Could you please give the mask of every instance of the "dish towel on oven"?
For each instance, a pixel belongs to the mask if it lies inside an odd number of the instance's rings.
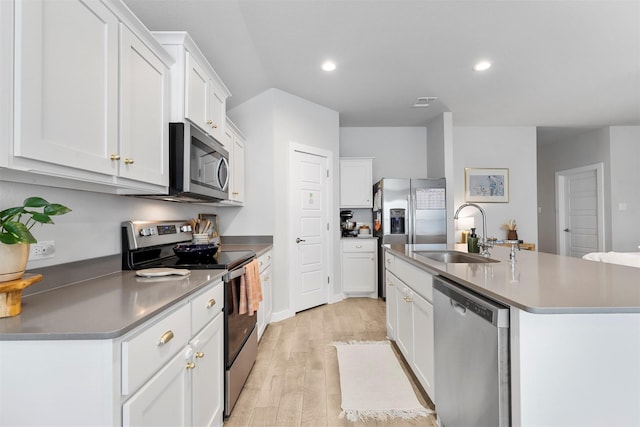
[[[254,259],[244,267],[246,272],[240,277],[240,289],[239,314],[247,313],[251,316],[257,311],[260,303],[263,299],[260,277],[258,261]]]

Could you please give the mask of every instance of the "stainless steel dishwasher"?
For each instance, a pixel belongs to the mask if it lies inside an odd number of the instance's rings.
[[[443,427],[494,427],[510,425],[509,333],[509,308],[480,296],[442,277],[433,277],[434,290],[435,362],[436,409],[439,425]]]

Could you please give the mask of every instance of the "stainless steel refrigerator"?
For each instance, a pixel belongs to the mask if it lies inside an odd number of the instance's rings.
[[[447,235],[446,194],[445,178],[431,179],[406,179],[384,178],[373,185],[374,200],[373,207],[373,233],[378,243],[378,292],[380,297],[386,298],[385,285],[385,271],[384,254],[381,246],[385,244],[446,244]]]

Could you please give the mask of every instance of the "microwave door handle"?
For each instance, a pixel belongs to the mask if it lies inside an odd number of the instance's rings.
[[[229,180],[229,170],[227,158],[221,157],[218,163],[217,170],[217,179],[219,184],[222,191],[226,190]],[[226,171],[224,182],[223,183],[220,174],[221,176],[221,171],[224,164]]]

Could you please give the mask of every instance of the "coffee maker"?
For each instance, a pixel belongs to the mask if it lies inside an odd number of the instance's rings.
[[[357,237],[356,221],[352,221],[353,215],[353,211],[349,210],[343,210],[340,212],[341,224],[341,233],[343,237]]]

